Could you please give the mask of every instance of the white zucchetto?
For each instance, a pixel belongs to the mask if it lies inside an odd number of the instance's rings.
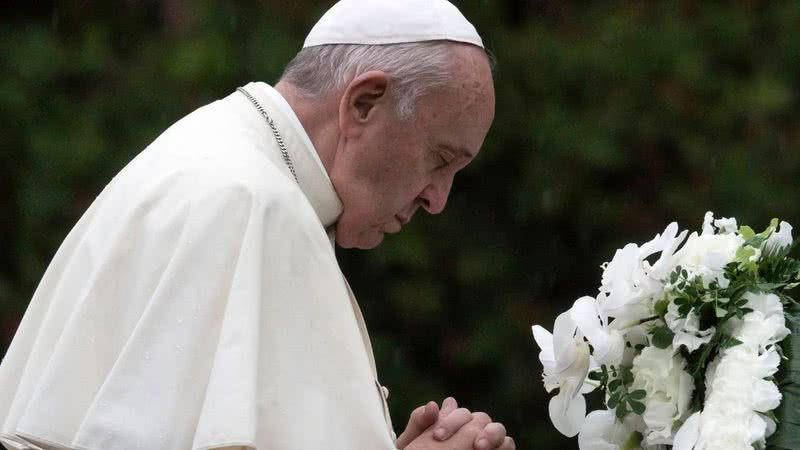
[[[375,45],[447,40],[466,43],[484,48],[482,40],[475,28],[452,3],[446,0],[341,0],[328,10],[313,27],[306,38],[303,48],[329,44],[364,44]]]

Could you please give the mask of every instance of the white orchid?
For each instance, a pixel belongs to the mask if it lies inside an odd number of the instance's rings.
[[[543,327],[536,325],[532,327],[534,337],[541,350],[539,357],[544,369],[544,382],[546,390],[551,392],[558,387],[559,393],[551,399],[549,405],[549,414],[552,422],[558,431],[569,437],[575,436],[580,430],[586,414],[586,405],[583,394],[593,391],[594,386],[585,382],[591,366],[589,348],[572,317],[569,310],[556,318],[552,335]]]
[[[777,229],[772,232],[767,239],[764,245],[764,252],[769,253],[775,252],[792,245],[793,241],[792,234],[793,227],[789,223],[782,221]]]
[[[624,337],[617,329],[609,329],[608,316],[601,308],[595,298],[585,296],[575,301],[569,312],[579,331],[583,334],[593,347],[592,356],[597,363],[603,365],[618,365],[622,358],[625,345]]]
[[[795,280],[799,276],[793,264],[772,264],[792,242],[792,226],[776,219],[759,235],[746,226],[739,228],[736,218],[718,218],[708,211],[700,233],[680,232],[676,223],[672,223],[644,245],[629,244],[616,251],[611,261],[603,265],[602,282],[596,297],[583,296],[556,319],[552,334],[538,325],[532,331],[541,351],[544,384],[548,392],[558,391],[549,404],[549,415],[557,430],[569,437],[578,434],[579,450],[748,450],[765,447],[767,437],[776,431],[778,424],[770,416],[783,397],[773,377],[781,363],[778,344],[790,334],[780,290],[789,287],[781,280]],[[584,395],[600,385],[607,409],[587,413]],[[705,389],[699,405],[692,403],[697,374],[704,374]],[[700,350],[703,345],[713,345],[717,356],[709,361]],[[757,286],[766,292],[752,292],[754,274],[764,276]],[[701,407],[699,412],[691,413],[690,404]]]
[[[672,255],[685,238],[686,231],[679,234],[677,223],[671,223],[662,233],[640,247],[635,244],[629,244],[616,252],[612,261],[605,265],[599,299],[602,307],[609,317],[623,317],[627,320],[635,321],[651,314],[651,305],[641,303],[647,299],[651,299],[663,290],[663,281],[672,269]],[[646,259],[660,251],[660,258],[652,266]]]
[[[538,325],[533,327],[534,338],[541,349],[540,357],[544,370],[544,386],[549,393],[558,387],[559,393],[551,399],[549,409],[551,420],[559,431],[566,436],[573,436],[580,431],[586,411],[585,400],[581,394],[587,393],[594,389],[594,384],[587,381],[587,376],[590,371],[598,368],[600,364],[615,365],[621,361],[625,347],[623,336],[620,332],[609,328],[607,315],[603,312],[595,299],[591,297],[583,297],[575,301],[570,310],[562,314],[556,319],[552,336],[546,329]],[[594,350],[590,356],[589,343]]]

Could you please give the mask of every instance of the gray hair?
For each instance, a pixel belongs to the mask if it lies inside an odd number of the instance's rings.
[[[436,89],[445,85],[451,79],[452,63],[451,43],[446,41],[433,41],[429,42],[385,45],[336,44],[316,46],[302,49],[287,66],[281,79],[297,87],[303,95],[313,97],[341,90],[358,75],[373,70],[384,71],[391,79],[390,93],[395,103],[396,114],[401,119],[408,119],[413,116],[418,99]]]

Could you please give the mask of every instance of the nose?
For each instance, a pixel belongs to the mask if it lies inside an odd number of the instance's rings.
[[[447,179],[439,182],[435,182],[427,185],[419,195],[419,201],[422,207],[430,214],[438,214],[442,212],[446,205],[452,185],[452,177],[448,177]]]

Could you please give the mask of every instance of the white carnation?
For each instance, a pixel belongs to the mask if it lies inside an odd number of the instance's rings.
[[[647,445],[672,444],[674,422],[682,419],[686,415],[694,387],[692,378],[684,369],[687,362],[678,354],[674,354],[674,348],[660,349],[654,346],[650,346],[643,349],[641,354],[633,360],[632,372],[635,378],[631,389],[637,390],[642,388],[647,394],[644,400],[646,410],[642,417],[647,427],[644,443]]]
[[[762,352],[769,346],[781,341],[789,335],[790,331],[785,325],[785,317],[782,303],[776,294],[755,293],[748,293],[743,297],[748,300],[746,307],[752,309],[741,321],[735,319],[731,320],[731,334],[737,337],[745,345],[758,352]]]
[[[773,294],[747,294],[747,306],[753,310],[740,321],[731,320],[731,335],[743,343],[723,350],[719,356],[709,364],[706,374],[706,399],[703,411],[689,418],[676,435],[674,450],[714,450],[718,449],[743,450],[752,450],[753,446],[762,447],[767,437],[775,431],[775,423],[762,415],[778,407],[782,397],[777,385],[767,379],[776,373],[781,362],[775,344],[788,335],[783,316],[783,308],[778,297]]]
[[[716,449],[751,450],[754,444],[763,443],[766,437],[768,425],[759,413],[770,411],[778,406],[781,399],[781,395],[776,385],[764,379],[777,371],[780,359],[776,351],[772,349],[761,355],[751,349],[741,345],[726,350],[720,357],[713,376],[708,373],[707,384],[707,395],[704,409],[702,413],[697,449]]]

